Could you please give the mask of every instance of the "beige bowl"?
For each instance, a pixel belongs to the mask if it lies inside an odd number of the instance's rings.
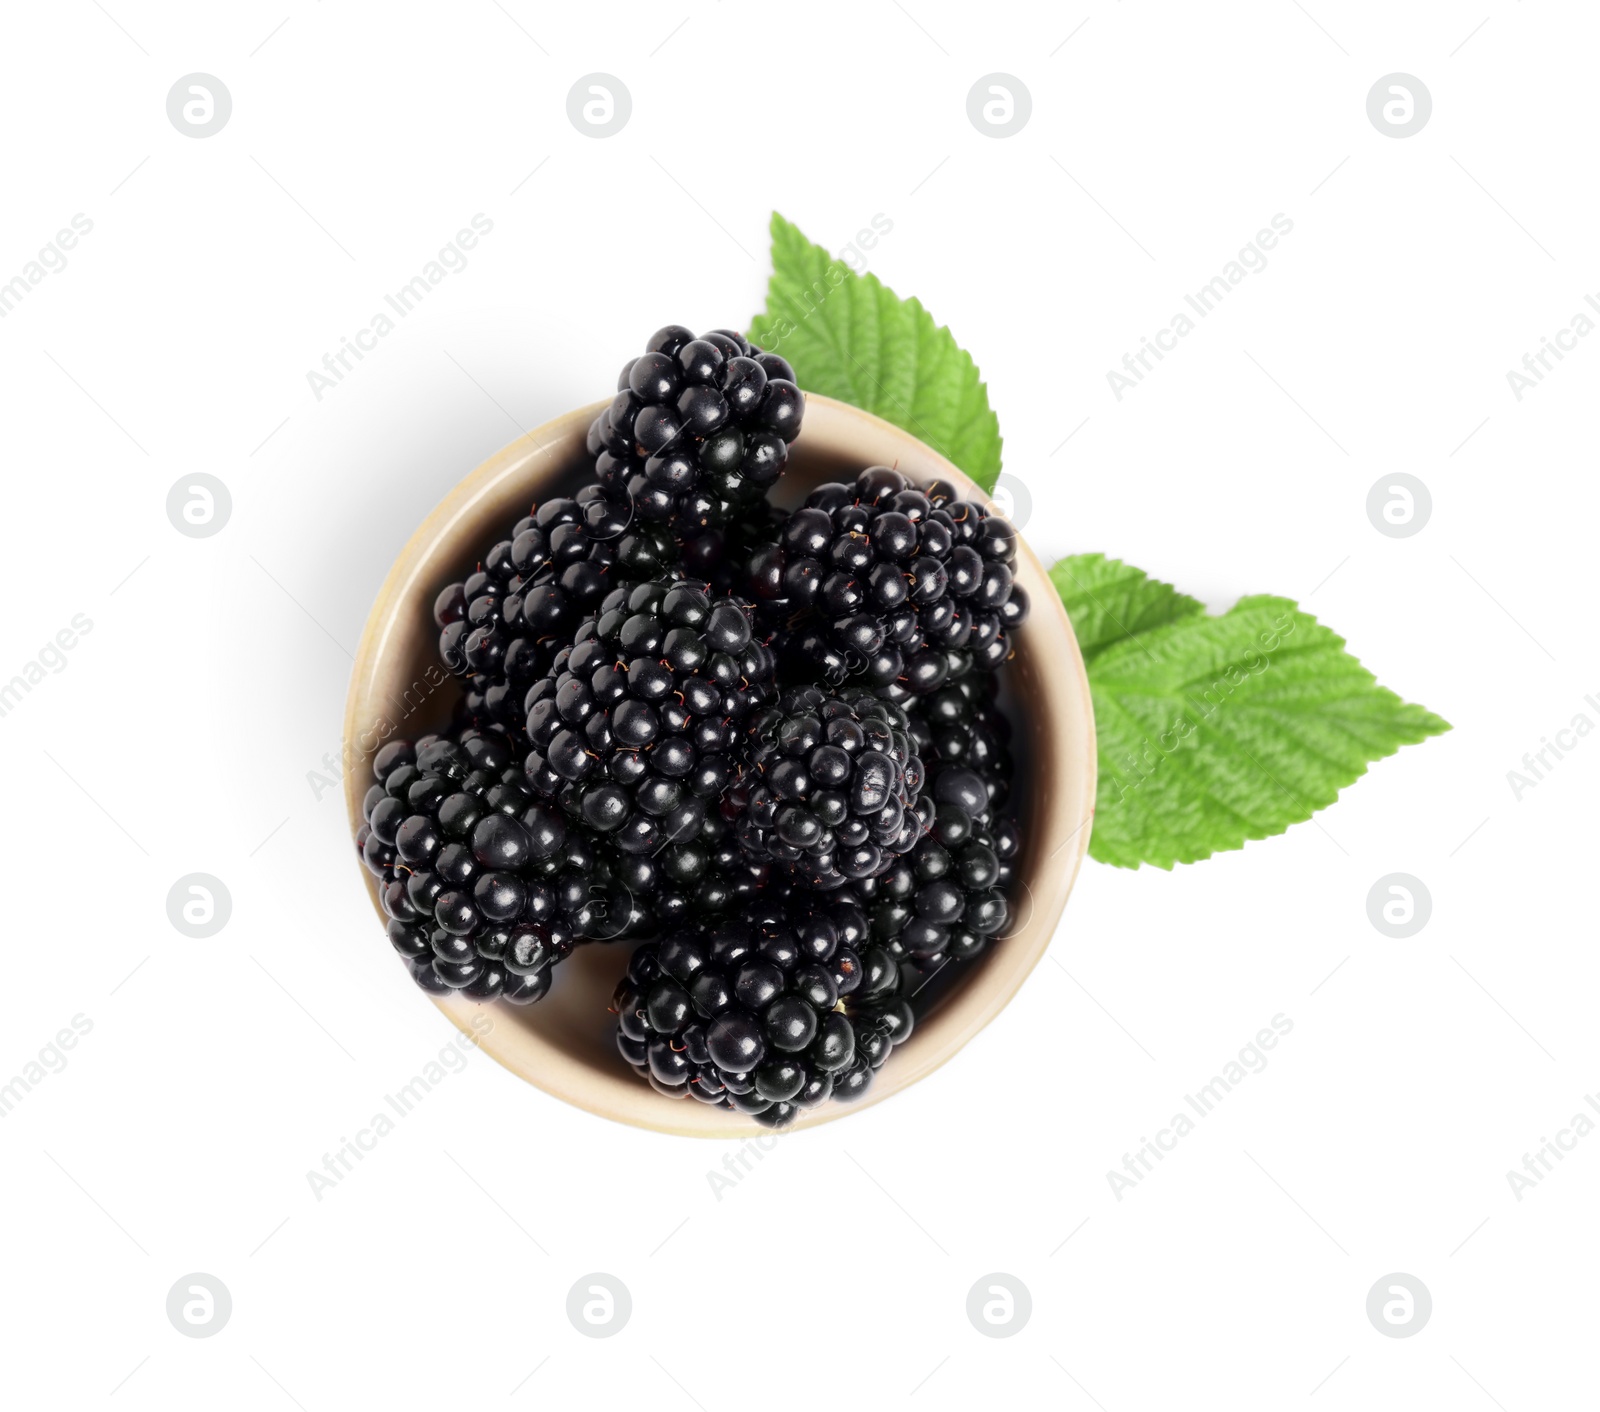
[[[800,1115],[794,1127],[812,1127],[880,1102],[921,1079],[954,1055],[1007,1004],[1048,947],[1087,846],[1096,782],[1094,723],[1083,661],[1063,607],[1031,549],[1022,544],[1016,574],[1033,604],[1006,671],[1020,760],[1016,786],[1023,840],[1010,929],[972,967],[964,981],[939,999],[854,1105],[830,1103]],[[603,402],[548,422],[490,457],[447,495],[407,543],[379,592],[357,651],[345,721],[347,803],[353,829],[359,827],[374,752],[388,735],[414,737],[444,722],[457,692],[438,666],[431,607],[435,594],[492,545],[533,502],[570,492],[582,481],[587,428]],[[627,944],[581,946],[558,970],[549,996],[530,1008],[498,1003],[479,1046],[509,1070],[556,1097],[610,1119],[678,1135],[728,1138],[764,1132],[749,1116],[660,1095],[629,1068],[616,1049],[609,1000],[626,963]],[[987,499],[961,471],[903,430],[849,405],[808,393],[802,434],[795,443],[778,498],[795,504],[814,486],[876,464],[893,465],[919,484],[941,476],[976,501]],[[465,1034],[481,1008],[457,996],[434,1001]],[[376,881],[357,863],[381,919]]]

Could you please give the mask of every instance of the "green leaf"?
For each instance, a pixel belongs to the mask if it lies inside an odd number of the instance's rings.
[[[1121,639],[1186,617],[1205,613],[1203,604],[1132,566],[1099,553],[1074,555],[1056,562],[1049,574],[1067,609],[1086,663],[1091,662],[1104,648]]]
[[[803,388],[856,405],[904,428],[947,458],[990,492],[1001,469],[1001,441],[998,424],[974,360],[915,298],[903,300],[871,274],[856,275],[775,211],[771,221],[773,268],[765,313],[754,319],[749,338],[790,361]]]
[[[1099,780],[1090,852],[1097,860],[1130,868],[1146,862],[1167,869],[1282,832],[1328,805],[1375,760],[1450,728],[1446,721],[1384,688],[1345,649],[1344,640],[1288,599],[1264,595],[1243,599],[1224,615],[1207,616],[1196,601],[1118,561],[1088,554],[1061,561],[1051,572],[1085,650],[1098,739]]]

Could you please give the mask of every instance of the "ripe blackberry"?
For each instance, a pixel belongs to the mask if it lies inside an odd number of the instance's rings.
[[[858,883],[854,894],[869,911],[872,940],[922,972],[940,968],[948,960],[972,960],[984,950],[991,938],[1005,932],[1013,919],[1007,895],[1014,875],[1021,840],[1014,818],[999,816],[995,799],[1004,798],[1000,780],[993,771],[986,773],[955,763],[934,763],[922,801],[932,809],[929,831],[906,856],[894,859],[881,876]]]
[[[650,853],[616,853],[613,870],[637,905],[651,915],[651,929],[657,931],[683,925],[696,918],[713,918],[740,911],[767,882],[767,869],[752,861],[736,843],[732,831],[716,810],[709,810],[696,835],[674,841]]]
[[[1011,726],[997,701],[994,673],[976,672],[908,705],[909,736],[925,760],[928,777],[921,801],[932,809],[925,838],[881,876],[859,884],[856,894],[869,911],[875,941],[924,972],[942,967],[946,959],[969,962],[1012,923],[1008,896],[1021,842],[1016,821],[1004,812],[1012,789]]]
[[[776,541],[789,512],[760,497],[749,504],[732,507],[725,524],[679,546],[681,569],[687,577],[708,582],[716,593],[750,597],[749,564],[759,550]]]
[[[553,968],[580,942],[638,935],[647,918],[591,841],[568,828],[558,812],[535,799],[503,738],[469,729],[456,738],[436,736],[387,743],[373,759],[376,782],[367,793],[356,842],[366,865],[379,879],[388,935],[419,987],[436,994],[455,989],[481,1002],[501,998],[519,1004],[533,1003],[548,991]]]
[[[727,505],[758,499],[776,482],[786,465],[788,445],[799,432],[805,404],[789,364],[778,355],[761,352],[733,330],[715,329],[697,338],[686,326],[668,325],[652,335],[643,354],[624,365],[612,403],[592,423],[587,441],[600,485],[614,495],[627,494],[641,523],[668,526],[680,541],[692,541],[723,524]]]
[[[733,820],[738,841],[752,857],[781,864],[790,875],[814,888],[827,889],[881,873],[895,856],[909,850],[923,834],[922,822],[913,809],[923,782],[923,766],[911,743],[905,711],[858,688],[833,697],[814,685],[789,688],[775,704],[756,713],[749,727],[749,768],[727,796],[722,809]]]
[[[1009,798],[1014,767],[1010,743],[1013,730],[997,700],[998,676],[993,673],[972,673],[908,704],[908,730],[913,744],[930,772],[943,765],[961,765],[980,774],[988,791],[990,809],[999,810]]]
[[[621,1055],[661,1093],[751,1114],[766,1127],[784,1127],[804,1110],[834,1097],[847,1100],[862,1096],[893,1045],[911,1033],[911,1010],[898,999],[898,966],[884,949],[867,945],[867,920],[860,908],[807,894],[767,892],[743,916],[708,928],[682,928],[637,949],[613,999]]]
[[[1014,581],[1017,536],[1008,522],[958,498],[953,485],[937,480],[918,490],[894,469],[872,466],[852,482],[818,486],[787,519],[777,540],[756,553],[750,567],[752,589],[768,616],[786,625],[782,645],[788,669],[803,680],[860,680],[891,699],[925,695],[973,670],[997,668],[1009,655],[1008,631],[1025,620],[1027,595]]]
[[[656,577],[677,555],[664,530],[635,524],[626,497],[607,496],[600,486],[589,484],[574,497],[549,500],[515,523],[507,537],[494,544],[473,574],[441,591],[434,604],[434,622],[440,630],[439,655],[444,667],[465,682],[461,719],[474,725],[521,728],[524,697],[530,685],[547,671],[557,651],[571,641],[578,624],[617,583]]]
[[[535,791],[557,802],[589,835],[610,840],[626,856],[654,856],[663,849],[685,848],[701,837],[714,802],[737,777],[746,718],[773,695],[773,663],[770,651],[754,634],[752,606],[731,597],[716,598],[684,578],[666,578],[612,591],[526,696],[527,776]]]

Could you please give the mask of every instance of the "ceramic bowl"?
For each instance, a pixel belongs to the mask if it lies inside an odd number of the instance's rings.
[[[828,1103],[800,1115],[793,1128],[814,1127],[886,1101],[948,1061],[1009,1002],[1043,954],[1054,933],[1088,843],[1096,780],[1093,714],[1082,660],[1070,623],[1039,561],[1024,542],[1018,548],[1017,579],[1031,598],[1031,616],[1014,635],[1015,652],[1003,676],[1019,762],[1014,793],[1023,841],[1008,931],[939,996],[857,1103]],[[483,555],[534,502],[573,492],[583,481],[586,428],[606,403],[597,403],[548,422],[493,455],[450,491],[406,544],[377,595],[357,652],[345,717],[346,794],[353,832],[359,825],[374,752],[388,736],[414,737],[443,724],[458,693],[437,663],[432,604],[437,593]],[[629,1069],[616,1049],[609,998],[626,965],[628,943],[581,946],[557,971],[550,994],[532,1007],[492,1004],[487,1032],[468,1025],[480,1007],[453,995],[433,1001],[501,1065],[545,1092],[606,1118],[664,1132],[726,1139],[764,1132],[749,1116],[661,1095]],[[919,484],[937,477],[953,482],[966,497],[987,504],[985,494],[944,458],[903,430],[847,404],[808,393],[802,430],[775,499],[793,505],[820,482],[851,479],[867,465],[891,465]],[[376,880],[353,858],[381,920]],[[377,930],[359,940],[377,955],[388,946]]]

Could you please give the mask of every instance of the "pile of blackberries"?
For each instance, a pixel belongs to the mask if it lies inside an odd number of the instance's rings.
[[[434,620],[440,631],[439,658],[446,670],[464,681],[464,717],[485,729],[519,726],[525,715],[524,692],[547,671],[560,648],[570,644],[581,621],[617,583],[661,573],[677,557],[671,538],[663,529],[634,524],[626,498],[612,498],[591,483],[574,497],[549,500],[512,526],[510,534],[495,544],[474,571],[440,591],[433,606]]]
[[[590,477],[572,496],[537,504],[433,603],[440,661],[462,690],[447,730],[378,750],[356,845],[378,882],[390,940],[423,990],[527,1005],[549,992],[555,967],[583,943],[635,943],[614,1003],[619,1053],[661,1093],[737,1110],[775,1128],[830,1098],[856,1099],[913,1025],[916,998],[953,962],[968,962],[1011,927],[1020,837],[1009,807],[1014,762],[997,677],[1028,604],[1015,580],[1016,532],[942,480],[919,487],[886,466],[816,488],[792,511],[772,501],[805,408],[790,364],[724,328],[699,336],[676,324],[659,330],[622,372],[615,396],[589,427]]]

